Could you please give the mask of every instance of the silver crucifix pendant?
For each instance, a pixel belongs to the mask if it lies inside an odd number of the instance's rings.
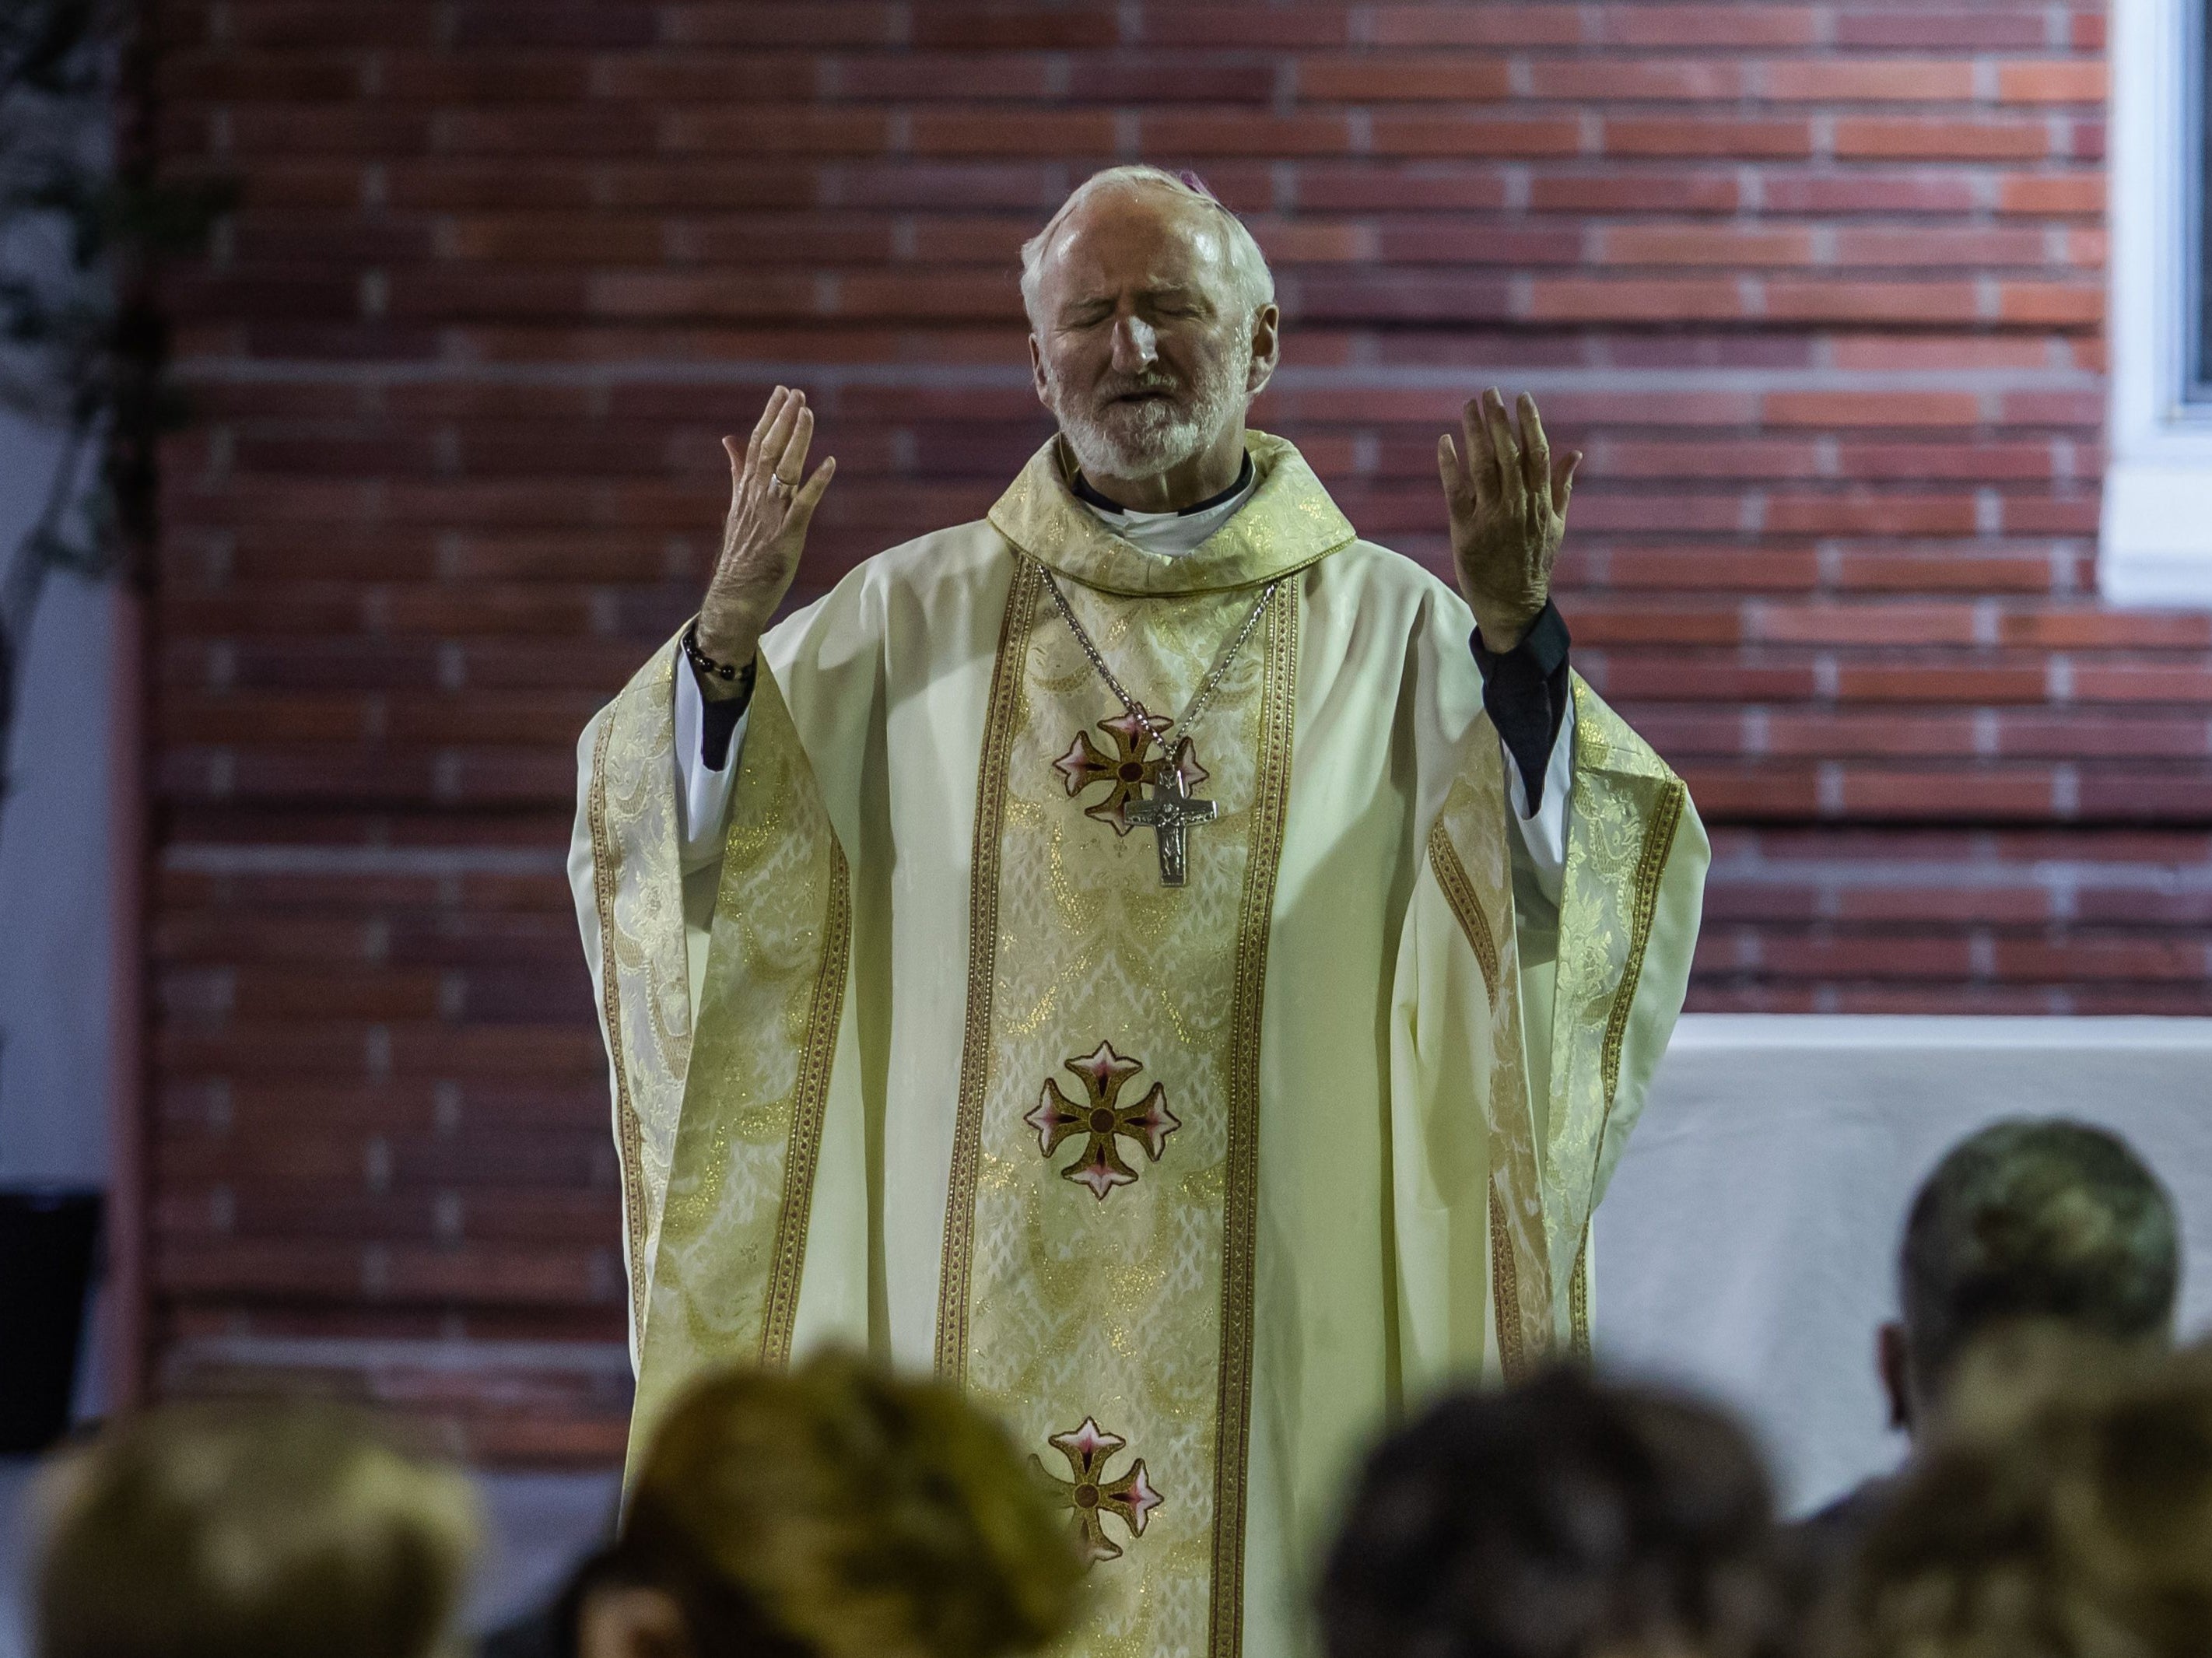
[[[1187,828],[1214,820],[1218,807],[1214,800],[1192,798],[1187,791],[1179,764],[1169,764],[1148,798],[1130,804],[1124,809],[1125,820],[1134,826],[1152,828],[1156,836],[1163,886],[1180,887],[1187,884]]]

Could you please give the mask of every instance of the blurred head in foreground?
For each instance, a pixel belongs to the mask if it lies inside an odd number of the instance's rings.
[[[1069,1626],[1081,1569],[1067,1532],[998,1426],[936,1383],[892,1378],[846,1356],[821,1356],[791,1373],[732,1370],[699,1382],[665,1418],[638,1476],[619,1543],[585,1576],[573,1623],[582,1658],[990,1658],[1038,1649]]]
[[[1954,1147],[1920,1188],[1910,1213],[1899,1263],[1902,1321],[1882,1328],[1879,1362],[1896,1427],[1914,1428],[1942,1404],[1954,1363],[1977,1338],[2002,1324],[2051,1320],[2111,1341],[2163,1343],[2170,1335],[2179,1268],[2179,1232],[2172,1202],[2160,1182],[2123,1140],[2104,1130],[2063,1120],[2018,1120],[1994,1123]]]
[[[53,1466],[40,1491],[46,1532],[35,1593],[40,1658],[424,1658],[456,1650],[453,1630],[478,1530],[475,1497],[462,1474],[399,1451],[356,1416],[329,1406],[194,1406],[162,1409],[112,1429]]]
[[[1326,1568],[1320,1606],[1329,1658],[1754,1658],[1780,1649],[1789,1611],[1776,1563],[1770,1486],[1757,1453],[1741,1431],[1710,1408],[1662,1393],[1601,1384],[1564,1370],[1504,1393],[1446,1399],[1387,1440],[1369,1459]]]
[[[2063,1333],[2010,1330],[1978,1345],[1960,1363],[1944,1426],[1865,1536],[1830,1634],[1832,1653],[1859,1658],[2196,1658],[2212,1649],[2212,1363],[2203,1351],[2172,1356],[2086,1344]]]

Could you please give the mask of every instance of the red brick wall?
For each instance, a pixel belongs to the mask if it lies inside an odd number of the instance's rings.
[[[2094,592],[2102,387],[2102,14],[2062,0],[1017,5],[161,0],[164,149],[176,172],[234,176],[245,196],[210,265],[174,285],[180,349],[201,420],[169,452],[156,695],[158,1087],[151,1108],[156,1337],[169,1385],[216,1387],[304,1367],[456,1411],[491,1452],[603,1454],[621,1406],[617,1204],[599,1051],[562,879],[575,731],[701,588],[726,484],[717,434],[744,428],[774,381],[807,386],[841,467],[801,586],[816,592],[865,554],[982,509],[1044,431],[1026,386],[1013,252],[1075,179],[1116,159],[1194,166],[1249,217],[1279,269],[1288,363],[1258,419],[1298,439],[1364,531],[1433,562],[1441,553],[1432,440],[1458,401],[1492,380],[1537,392],[1558,434],[1589,448],[1561,579],[1579,664],[1692,779],[1717,851],[1695,1002],[1704,1007],[2206,1011],[2212,890],[2212,623],[2108,613]]]

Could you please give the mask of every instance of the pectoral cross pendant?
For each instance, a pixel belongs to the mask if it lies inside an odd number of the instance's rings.
[[[1194,798],[1187,791],[1179,764],[1166,764],[1149,798],[1129,804],[1123,811],[1127,821],[1133,825],[1153,829],[1156,838],[1163,886],[1182,887],[1187,880],[1187,829],[1214,821],[1218,809],[1217,801]]]

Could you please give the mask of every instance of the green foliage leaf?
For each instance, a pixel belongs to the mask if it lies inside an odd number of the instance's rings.
[[[151,276],[167,262],[198,252],[237,195],[228,180],[172,183],[117,161],[112,153],[119,83],[142,0],[0,0],[0,406],[131,458],[100,461],[64,488],[17,551],[87,574],[112,568],[116,558],[97,544],[151,522],[151,501],[127,499],[128,492],[151,490],[150,446],[156,434],[182,423],[188,410],[166,372],[166,332],[144,297]]]

